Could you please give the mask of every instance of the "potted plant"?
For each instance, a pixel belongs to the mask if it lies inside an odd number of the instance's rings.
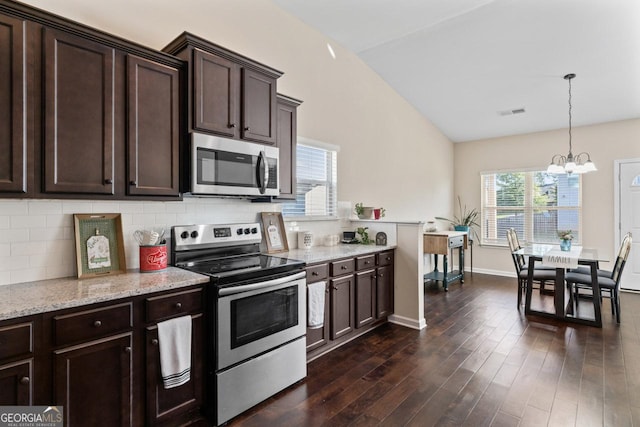
[[[558,230],[557,234],[560,238],[560,249],[563,251],[570,251],[571,249],[571,243],[573,238],[572,231],[573,230]]]
[[[460,197],[458,195],[459,216],[454,215],[453,219],[446,218],[442,217],[435,217],[436,219],[441,220],[448,222],[453,226],[455,231],[473,231],[475,236],[476,233],[473,227],[480,227],[477,221],[480,214],[475,208],[469,210],[466,205],[462,205]]]
[[[374,215],[374,219],[378,220],[386,215],[386,211],[384,207],[379,207],[381,208],[374,208],[373,211]]]
[[[371,219],[373,212],[373,208],[371,207],[366,207],[360,202],[361,203],[356,203],[355,208],[355,212],[359,219]]]
[[[356,231],[359,237],[359,240],[361,244],[363,244],[367,245],[372,243],[372,242],[368,234],[368,227],[358,227]]]

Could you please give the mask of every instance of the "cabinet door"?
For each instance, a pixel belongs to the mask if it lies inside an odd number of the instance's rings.
[[[192,346],[191,377],[190,381],[180,386],[168,389],[164,389],[161,373],[157,326],[147,328],[146,335],[146,378],[147,418],[148,424],[155,425],[161,423],[177,425],[175,417],[196,409],[200,406],[202,401],[203,361],[203,318],[202,314],[192,316]]]
[[[359,328],[373,322],[375,318],[376,283],[376,275],[375,270],[369,270],[356,273],[355,300],[355,310],[356,320],[355,327]]]
[[[245,68],[242,74],[242,138],[268,144],[276,144],[277,123],[276,94],[276,79]]]
[[[115,107],[114,84],[114,49],[89,40],[60,31],[44,29],[44,188],[44,192],[114,194],[114,115]]]
[[[353,325],[354,319],[354,276],[351,275],[331,280],[330,298],[331,300],[331,320],[330,324],[331,332],[331,339],[335,340],[349,333],[354,329]]]
[[[376,288],[377,286],[376,297],[376,318],[380,318],[388,316],[393,312],[393,266],[385,266],[377,268]]]
[[[66,425],[75,426],[83,425],[112,427],[132,425],[133,376],[132,371],[132,333],[127,333],[55,351],[53,358],[54,403],[64,407]]]
[[[0,405],[4,406],[9,405],[28,406],[33,404],[33,362],[30,358],[29,360],[8,364],[0,366]]]
[[[240,68],[237,64],[217,56],[194,49],[193,66],[193,122],[192,126],[196,129],[212,132],[231,137],[238,138],[240,134],[239,108]]]
[[[24,193],[27,191],[27,136],[26,130],[27,124],[27,103],[25,90],[27,83],[25,63],[26,65],[25,25],[24,21],[0,15],[0,192]]]
[[[326,283],[324,312],[324,323],[322,327],[313,329],[307,328],[306,331],[306,348],[307,352],[314,350],[328,343],[329,337],[329,329],[330,319],[329,312],[330,308],[329,293],[329,284]]]
[[[128,159],[127,177],[128,181],[128,195],[179,196],[179,118],[178,114],[179,92],[179,71],[135,56],[127,56],[127,95],[128,129],[127,135]]]
[[[297,117],[297,107],[278,97],[277,110],[277,142],[276,144],[279,149],[279,186],[280,190],[279,199],[295,199],[296,193],[296,171]]]

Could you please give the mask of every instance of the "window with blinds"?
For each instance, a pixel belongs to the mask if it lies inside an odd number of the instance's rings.
[[[507,246],[506,229],[515,228],[521,243],[559,243],[558,230],[571,230],[576,244],[581,243],[581,178],[579,174],[563,175],[549,174],[545,171],[513,171],[511,172],[485,173],[481,175],[482,190],[481,223],[481,244]]]
[[[337,150],[333,150],[299,143],[297,147],[297,175],[296,200],[284,203],[282,207],[283,216],[289,218],[302,217],[312,219],[335,218],[337,214]]]

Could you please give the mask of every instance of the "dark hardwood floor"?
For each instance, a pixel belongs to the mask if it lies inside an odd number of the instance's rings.
[[[521,426],[538,425],[563,426],[625,426],[640,425],[640,295],[622,293],[621,325],[617,325],[611,315],[608,298],[603,304],[603,329],[524,316],[516,307],[516,279],[476,274],[467,275],[464,285],[453,283],[448,294],[430,284],[425,290],[425,314],[428,328],[418,331],[394,325],[386,325],[310,363],[307,378],[232,420],[230,426],[404,426]]]

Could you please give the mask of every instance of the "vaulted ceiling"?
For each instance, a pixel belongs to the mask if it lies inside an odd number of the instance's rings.
[[[320,1],[272,0],[277,5],[327,36],[330,43],[338,43],[355,53],[454,142],[458,142],[568,127],[568,84],[562,77],[570,72],[578,75],[572,82],[573,126],[592,124],[640,117],[640,0],[324,0]]]

